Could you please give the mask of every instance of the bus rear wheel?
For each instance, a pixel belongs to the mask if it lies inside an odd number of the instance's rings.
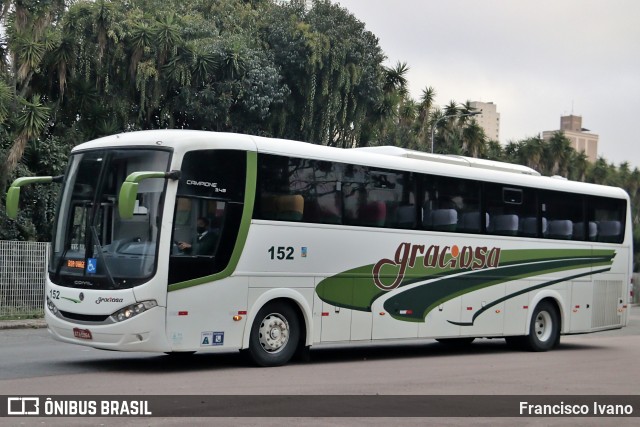
[[[260,310],[253,321],[249,343],[249,354],[251,358],[257,365],[265,367],[280,366],[286,364],[293,356],[298,346],[300,335],[300,324],[296,312],[290,305],[280,302],[274,302],[266,305]]]
[[[534,310],[528,335],[524,339],[525,348],[530,351],[540,352],[547,351],[558,345],[560,337],[560,323],[558,311],[554,305],[548,301],[543,301],[538,304]]]

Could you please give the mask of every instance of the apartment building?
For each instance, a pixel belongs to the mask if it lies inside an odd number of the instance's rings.
[[[595,162],[597,158],[599,135],[590,132],[589,129],[582,128],[582,118],[583,117],[571,114],[571,115],[561,117],[560,125],[560,129],[571,142],[572,147],[579,152],[581,151],[585,153],[590,162]],[[542,138],[547,142],[557,130],[552,131],[544,131],[542,134]]]
[[[485,102],[473,101],[469,104],[475,109],[482,113],[474,117],[483,129],[488,140],[492,140],[499,141],[500,119],[500,113],[497,112],[497,106],[492,102]]]

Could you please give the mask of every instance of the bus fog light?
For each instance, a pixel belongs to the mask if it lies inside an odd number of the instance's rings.
[[[130,305],[119,310],[111,315],[112,320],[116,322],[120,322],[129,319],[150,309],[158,305],[155,300],[149,300]]]

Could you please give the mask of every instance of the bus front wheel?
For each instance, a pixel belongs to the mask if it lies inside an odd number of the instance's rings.
[[[543,301],[538,304],[534,310],[528,335],[524,339],[524,343],[526,348],[531,351],[541,352],[549,350],[554,347],[559,343],[560,335],[560,323],[558,311],[554,305],[548,301]]]
[[[290,305],[280,302],[274,302],[266,305],[260,309],[253,322],[249,342],[249,354],[252,360],[259,366],[267,367],[284,365],[290,360],[296,351],[300,336],[300,324],[296,312]]]

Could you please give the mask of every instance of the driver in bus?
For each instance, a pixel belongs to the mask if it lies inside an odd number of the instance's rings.
[[[197,220],[197,226],[196,228],[197,234],[193,244],[185,242],[178,242],[178,247],[182,252],[194,255],[212,255],[215,251],[218,235],[209,229],[209,220],[204,217],[199,217]]]

